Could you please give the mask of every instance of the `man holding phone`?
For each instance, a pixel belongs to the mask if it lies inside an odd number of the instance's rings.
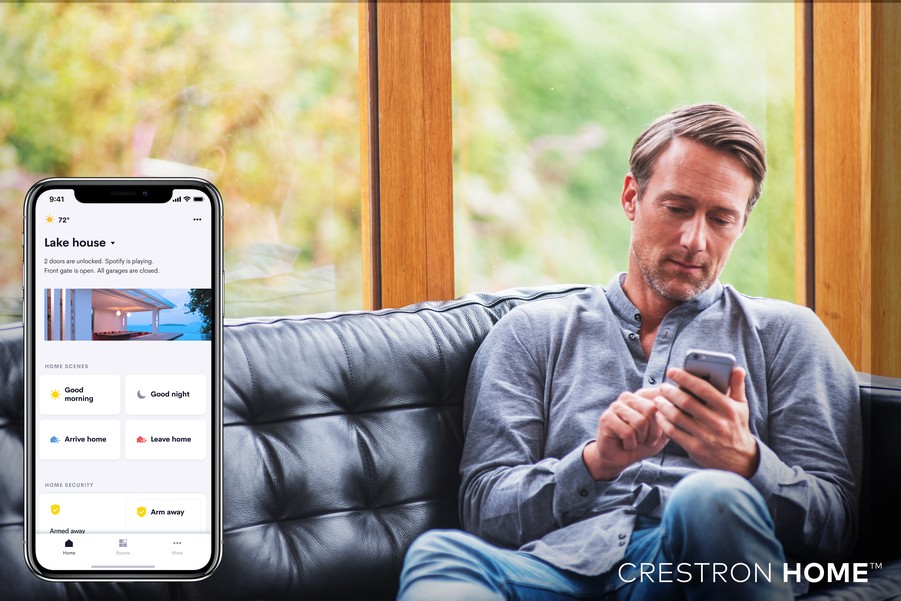
[[[461,513],[466,533],[442,530],[424,534],[409,549],[401,579],[400,599],[565,599],[574,598],[657,599],[790,599],[807,585],[783,577],[786,561],[838,561],[853,545],[862,450],[857,375],[818,318],[808,309],[780,301],[745,296],[717,280],[760,195],[765,172],[764,146],[756,129],[743,116],[719,104],[701,104],[680,108],[656,120],[635,142],[620,200],[632,227],[628,272],[615,277],[607,287],[594,287],[574,296],[527,304],[512,311],[494,327],[475,356],[468,383],[464,419],[466,438],[462,462]],[[680,367],[687,354],[698,349],[735,355],[738,364],[723,391]]]

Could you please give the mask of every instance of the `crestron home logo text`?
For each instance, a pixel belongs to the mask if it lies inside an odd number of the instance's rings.
[[[781,578],[784,582],[835,583],[868,583],[868,570],[881,569],[882,563],[832,563],[784,564],[775,568],[771,563],[763,565],[742,563],[730,564],[714,562],[650,563],[635,564],[626,562],[619,567],[618,576],[625,583],[641,582],[712,583],[720,582],[727,583],[772,582],[774,577]]]

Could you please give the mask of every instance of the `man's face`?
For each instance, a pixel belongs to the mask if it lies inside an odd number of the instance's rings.
[[[746,206],[754,185],[751,175],[737,159],[692,141],[676,137],[658,158],[645,191],[639,199],[637,184],[630,174],[626,176],[622,198],[623,209],[633,223],[629,267],[630,275],[639,271],[647,290],[673,303],[684,302],[703,292],[713,284],[723,269],[734,245],[743,231]]]

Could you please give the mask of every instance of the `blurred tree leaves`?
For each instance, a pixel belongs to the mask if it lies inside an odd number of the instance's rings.
[[[700,101],[720,101],[737,109],[757,125],[767,142],[769,170],[762,197],[722,279],[745,292],[794,300],[793,11],[792,4],[500,3],[461,3],[452,5],[452,65],[454,74],[455,248],[458,292],[558,282],[607,282],[614,272],[626,268],[630,224],[620,210],[619,198],[633,140],[655,118],[677,106]]]
[[[283,312],[310,312],[359,307],[362,301],[359,194],[359,108],[356,6],[350,3],[268,4],[219,3],[0,4],[0,264],[0,296],[19,298],[18,240],[22,198],[30,184],[45,176],[97,176],[176,175],[188,168],[201,169],[220,189],[225,203],[227,312],[231,316]]]

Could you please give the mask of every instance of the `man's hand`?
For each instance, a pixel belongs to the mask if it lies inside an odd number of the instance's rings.
[[[667,376],[692,393],[696,398],[674,386],[665,384],[659,388],[659,394],[653,399],[658,409],[656,421],[666,435],[680,445],[697,464],[705,468],[713,468],[731,471],[749,479],[756,471],[759,461],[759,448],[749,428],[749,410],[745,392],[745,382],[746,372],[741,368],[736,368],[732,371],[729,389],[726,394],[721,393],[706,381],[678,368],[667,370]]]
[[[656,417],[658,410],[653,399],[659,394],[659,389],[642,389],[634,393],[625,392],[601,414],[595,441],[586,445],[583,451],[583,460],[593,478],[598,481],[615,479],[626,468],[634,463],[657,454],[667,443],[668,439]]]

